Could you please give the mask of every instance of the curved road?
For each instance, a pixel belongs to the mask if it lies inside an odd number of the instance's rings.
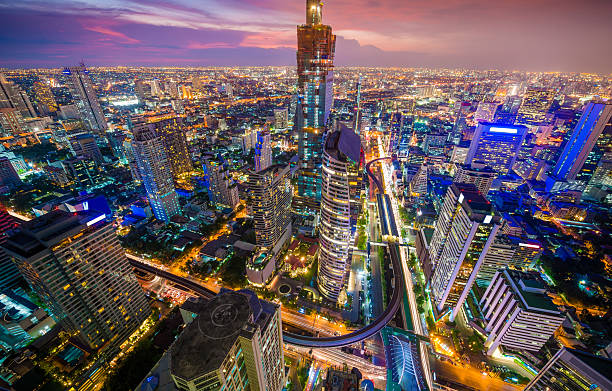
[[[303,336],[287,332],[283,332],[283,339],[285,343],[306,347],[322,348],[343,346],[355,343],[370,337],[379,332],[382,328],[386,326],[396,313],[402,300],[402,291],[401,287],[404,280],[399,247],[397,244],[388,243],[394,275],[394,286],[393,293],[390,301],[384,312],[370,324],[360,329],[350,333],[338,336],[330,337],[315,337]],[[210,298],[215,295],[215,293],[196,282],[176,275],[130,258],[130,262],[133,266],[157,275],[179,284],[203,297]],[[366,171],[376,185],[380,193],[384,195],[384,189],[381,182],[371,171],[371,164],[384,159],[389,159],[389,157],[383,157],[372,160],[366,164]]]

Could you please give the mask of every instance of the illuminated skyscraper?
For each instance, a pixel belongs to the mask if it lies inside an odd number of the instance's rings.
[[[435,269],[431,279],[431,287],[438,314],[441,315],[451,309],[450,320],[454,320],[464,303],[500,227],[501,216],[497,214],[489,201],[484,198],[474,185],[470,184],[453,183],[448,189],[437,221],[429,250],[429,254]]]
[[[151,313],[145,296],[134,275],[125,253],[118,240],[113,223],[106,222],[104,214],[92,211],[73,213],[55,210],[22,224],[21,229],[9,236],[3,246],[7,253],[17,265],[26,280],[57,321],[61,320],[65,330],[76,337],[88,348],[97,351],[104,349],[116,352],[120,344],[132,334]]]
[[[203,168],[205,172],[205,177],[208,183],[209,195],[211,201],[219,206],[225,206],[233,209],[237,206],[240,200],[237,186],[232,176],[227,163],[224,158],[219,154],[216,158],[212,155],[203,156],[204,162]]]
[[[146,121],[153,127],[155,132],[161,137],[162,143],[169,161],[173,178],[178,178],[182,174],[186,173],[192,170],[192,164],[187,145],[184,122],[184,118],[179,116],[169,115],[171,116],[155,116],[146,118]]]
[[[145,188],[149,202],[154,214],[157,219],[165,222],[169,222],[171,217],[180,213],[180,207],[173,181],[169,161],[166,154],[162,139],[154,130],[152,124],[140,123],[135,125],[133,132],[134,139],[131,143],[134,153],[134,157],[138,168],[138,172]]]
[[[527,127],[520,125],[508,125],[488,123],[483,122],[478,125],[474,133],[466,159],[466,164],[481,163],[485,164],[500,174],[506,174],[513,166],[520,148],[527,132]]]
[[[346,126],[340,124],[340,129],[330,133],[326,140],[323,157],[322,180],[322,197],[320,211],[320,226],[319,237],[320,249],[317,282],[320,293],[326,298],[335,302],[345,284],[352,256],[350,249],[353,240],[360,203],[359,197],[361,186],[360,168],[361,160],[361,144],[359,136]]]
[[[565,147],[556,165],[550,174],[557,179],[565,181],[575,180],[583,166],[589,154],[592,150],[605,127],[609,125],[612,117],[612,103],[604,103],[590,102],[586,106],[579,121],[574,129],[572,134]]]
[[[272,159],[271,138],[270,133],[267,129],[262,129],[257,132],[255,147],[255,170],[256,172],[264,170],[272,165]]]
[[[518,110],[516,122],[518,124],[535,125],[541,125],[545,123],[547,112],[551,108],[556,92],[556,91],[533,87],[527,89],[522,102]]]
[[[87,124],[90,129],[103,133],[107,130],[108,126],[94,89],[93,83],[88,71],[82,63],[75,67],[65,68],[63,72],[68,78],[68,85],[73,98],[79,110],[82,120]]]
[[[300,207],[306,209],[317,210],[321,197],[321,169],[323,141],[325,130],[333,100],[333,64],[335,49],[335,35],[333,35],[331,26],[322,24],[322,2],[315,0],[307,0],[306,23],[297,27],[297,39],[298,43],[297,56],[298,91],[301,103],[298,107],[302,109],[303,126],[297,127],[298,137],[298,151],[300,174],[298,178],[298,194],[300,198]]]

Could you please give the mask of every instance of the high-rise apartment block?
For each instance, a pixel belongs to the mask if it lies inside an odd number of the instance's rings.
[[[205,163],[203,167],[205,171],[205,176],[207,180],[209,188],[209,196],[211,197],[211,201],[217,205],[224,206],[234,209],[240,201],[237,186],[232,176],[227,163],[222,156],[215,157],[211,155],[206,155],[204,158]]]
[[[256,136],[255,151],[254,161],[255,165],[255,171],[259,171],[264,170],[272,165],[272,155],[271,136],[269,130],[263,129],[258,131]]]
[[[291,215],[291,205],[293,190],[290,180],[290,165],[275,165],[263,170],[249,173],[248,187],[249,191],[248,208],[252,217],[258,249],[256,256],[247,263],[247,277],[252,283],[263,284],[271,277],[276,269],[277,256],[283,247],[290,239],[292,234]]]
[[[169,376],[178,391],[216,390],[281,391],[284,385],[284,362],[280,308],[278,305],[259,299],[255,293],[247,290],[239,291],[230,291],[224,289],[201,308],[197,315],[182,332],[169,350],[160,361],[159,367],[169,368]],[[165,379],[159,379],[159,383],[165,383]]]
[[[538,351],[553,334],[562,323],[565,317],[546,294],[546,286],[537,272],[524,272],[506,269],[502,269],[497,272],[480,301],[486,324],[485,330],[488,336],[485,345],[488,355],[492,355],[498,347],[520,352],[524,350],[534,352]]]
[[[299,119],[293,121],[299,124],[297,131],[298,137],[298,153],[300,174],[298,178],[298,199],[301,209],[317,210],[321,199],[321,170],[324,133],[333,101],[333,65],[335,49],[335,37],[330,26],[322,24],[322,9],[323,3],[318,0],[306,0],[306,23],[297,27],[297,58],[298,92],[300,96],[299,112]]]
[[[612,390],[612,378],[610,374],[610,368],[612,368],[612,360],[608,358],[593,355],[589,353],[564,347],[558,351],[544,367],[540,370],[535,378],[526,386],[525,391],[601,391]]]
[[[351,261],[351,253],[350,248],[354,239],[354,233],[360,205],[361,177],[361,144],[360,137],[349,128],[341,124],[339,129],[331,133],[326,140],[323,157],[322,182],[322,197],[320,211],[320,224],[319,237],[320,249],[317,282],[320,293],[329,300],[336,301],[345,283]]]
[[[192,162],[188,151],[183,117],[175,116],[157,116],[147,117],[146,121],[149,125],[161,139],[167,158],[169,162],[172,175],[175,179],[192,170]]]
[[[534,125],[541,125],[545,123],[547,114],[553,103],[556,93],[554,90],[535,87],[529,87],[525,93],[521,104],[518,109],[516,121],[517,124]]]
[[[72,153],[76,156],[82,156],[93,160],[96,164],[100,164],[104,163],[104,160],[100,150],[97,145],[95,137],[91,134],[85,133],[86,134],[81,134],[71,137],[70,141]]]
[[[579,121],[576,125],[569,140],[567,142],[551,174],[554,179],[565,181],[570,181],[575,180],[605,127],[609,126],[612,116],[612,103],[609,102],[605,103],[590,102],[586,106]]]
[[[150,205],[156,218],[162,221],[169,222],[173,216],[180,214],[180,207],[171,172],[169,158],[168,160],[162,139],[147,123],[138,123],[133,131],[134,139],[131,143],[134,153],[134,157],[138,168],[138,172],[145,188]]]
[[[282,129],[287,129],[289,125],[288,124],[288,109],[286,108],[282,108],[278,109],[274,109],[274,126],[277,130]]]
[[[66,330],[77,337],[84,345],[95,351],[110,349],[113,353],[130,336],[151,313],[145,296],[133,273],[132,269],[118,240],[113,224],[106,222],[104,214],[92,211],[75,213],[54,210],[22,225],[20,230],[9,236],[3,246],[7,253],[16,263],[24,277],[41,300],[46,304],[54,318],[62,321]]]
[[[476,279],[478,271],[491,247],[500,227],[501,217],[496,212],[490,202],[484,198],[474,185],[470,184],[453,183],[447,191],[435,228],[429,249],[429,253],[433,266],[433,274],[431,280],[431,287],[438,314],[444,314],[447,310],[451,310],[450,320],[454,320],[466,299],[472,286]]]
[[[493,170],[500,174],[506,174],[510,171],[514,164],[523,141],[527,132],[527,127],[520,125],[515,126],[482,122],[476,127],[465,162],[470,165],[475,163],[479,163],[490,166]]]
[[[93,82],[89,73],[83,64],[75,67],[65,68],[63,72],[67,77],[68,83],[72,96],[76,103],[82,119],[90,129],[103,133],[107,130],[108,126],[101,107],[95,92]]]

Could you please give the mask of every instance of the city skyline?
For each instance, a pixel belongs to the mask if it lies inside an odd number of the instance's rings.
[[[294,64],[296,45],[295,25],[303,23],[303,2],[208,1],[204,4],[188,1],[167,1],[148,3],[138,1],[97,3],[61,0],[51,9],[37,1],[26,1],[19,4],[0,4],[0,13],[5,21],[0,29],[0,46],[12,56],[0,60],[0,67],[58,67],[83,60],[89,65],[192,66],[289,65]],[[326,23],[332,24],[337,35],[337,66],[381,66],[434,67],[547,71],[606,72],[612,69],[612,55],[601,51],[612,31],[605,18],[612,10],[612,3],[596,0],[584,2],[568,1],[514,2],[422,1],[400,2],[390,0],[374,2],[349,2],[337,0],[325,4]]]

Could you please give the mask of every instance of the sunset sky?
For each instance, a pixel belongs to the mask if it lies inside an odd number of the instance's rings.
[[[0,1],[0,67],[62,66],[82,61],[89,65],[295,65],[296,26],[305,20],[305,0],[162,0],[144,1],[92,0]],[[336,65],[413,66],[550,71],[612,72],[612,0],[328,0],[323,9],[323,23],[330,24],[337,35]]]

